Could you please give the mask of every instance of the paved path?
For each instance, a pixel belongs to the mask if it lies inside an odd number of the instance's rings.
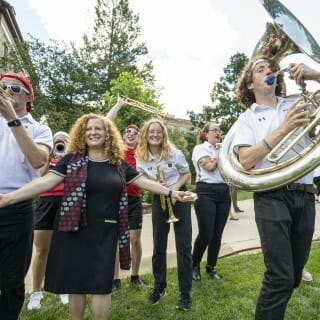
[[[253,200],[247,200],[243,201],[239,201],[239,207],[245,212],[241,213],[235,214],[240,220],[234,221],[228,220],[227,224],[223,233],[221,250],[219,255],[222,256],[226,255],[249,248],[259,247],[260,243],[258,234],[254,219],[253,206]],[[152,236],[151,214],[145,214],[143,224],[142,235],[143,257],[140,269],[141,274],[151,272],[151,260],[153,247]],[[172,228],[171,229],[168,241],[168,267],[172,267],[176,266],[176,260],[174,234]],[[316,208],[317,211],[315,228],[314,239],[320,238],[320,204],[316,203]],[[26,278],[26,291],[30,292],[32,288],[31,267]],[[197,234],[197,225],[195,213],[192,210],[192,216],[193,240]],[[124,272],[122,274],[123,278],[130,273]]]

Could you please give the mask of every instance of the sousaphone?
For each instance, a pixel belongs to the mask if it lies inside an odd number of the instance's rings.
[[[274,163],[271,167],[260,169],[253,169],[249,171],[244,170],[233,151],[232,143],[237,123],[237,121],[231,128],[227,134],[220,149],[218,166],[221,174],[224,178],[225,182],[240,189],[250,191],[263,191],[275,189],[286,185],[304,176],[316,168],[320,163],[320,135],[319,131],[320,119],[320,89],[313,94],[309,95],[305,95],[305,100],[312,104],[312,113],[310,117],[310,124],[303,128],[296,129],[289,133],[270,153],[268,160]],[[282,3],[277,0],[259,0],[273,19],[274,24],[267,24],[267,28],[266,32],[258,43],[254,51],[254,56],[268,53],[269,57],[279,60],[290,54],[297,53],[304,53],[320,64],[320,48],[318,44],[309,32],[303,25]],[[300,144],[301,140],[308,141],[307,146],[301,150]],[[294,155],[290,157],[286,156],[289,152]]]

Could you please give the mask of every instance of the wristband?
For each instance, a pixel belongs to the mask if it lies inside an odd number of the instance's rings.
[[[168,196],[171,200],[172,198],[173,190],[169,189]]]
[[[15,119],[13,120],[8,122],[7,125],[10,127],[14,127],[21,126],[21,122],[20,119]]]

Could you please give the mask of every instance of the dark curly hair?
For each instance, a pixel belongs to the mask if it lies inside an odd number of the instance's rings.
[[[262,59],[267,61],[272,71],[275,72],[280,69],[279,64],[275,61],[271,59],[266,56],[256,56],[248,62],[243,70],[238,82],[236,91],[236,95],[238,100],[245,108],[249,108],[252,104],[256,102],[256,100],[253,91],[247,87],[252,83],[252,67],[256,61]],[[275,94],[278,96],[285,94],[285,86],[282,73],[277,76],[277,83],[275,91]]]

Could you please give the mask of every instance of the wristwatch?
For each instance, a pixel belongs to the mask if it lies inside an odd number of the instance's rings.
[[[8,122],[7,125],[10,127],[14,127],[21,126],[21,122],[20,119],[15,119],[13,120]]]

